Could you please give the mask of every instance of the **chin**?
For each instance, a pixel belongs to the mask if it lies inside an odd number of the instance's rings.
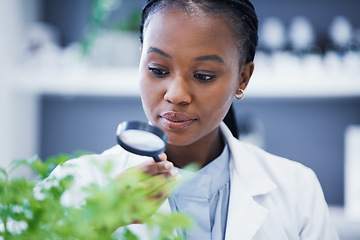
[[[168,139],[167,143],[169,144],[169,145],[182,147],[191,145],[192,144],[198,140],[198,139],[193,136],[190,136],[186,134],[182,133],[166,132]]]

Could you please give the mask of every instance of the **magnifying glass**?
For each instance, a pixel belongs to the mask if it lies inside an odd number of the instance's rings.
[[[161,129],[157,127],[144,122],[134,121],[121,122],[118,126],[117,131],[117,140],[118,144],[126,150],[130,152],[138,155],[147,156],[153,157],[156,162],[161,162],[162,160],[157,156],[164,152],[166,148],[167,138],[166,134]]]

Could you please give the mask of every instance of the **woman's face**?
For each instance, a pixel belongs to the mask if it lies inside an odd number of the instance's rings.
[[[240,62],[240,57],[235,38],[225,22],[221,19],[197,10],[191,13],[175,8],[160,11],[149,17],[144,32],[144,37],[141,55],[140,68],[140,88],[143,107],[146,115],[150,122],[165,131],[168,137],[168,143],[172,145],[186,146],[217,133],[216,129],[225,116],[242,81],[242,66]]]

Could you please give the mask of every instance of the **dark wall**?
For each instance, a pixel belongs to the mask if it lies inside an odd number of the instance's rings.
[[[72,97],[50,96],[43,96],[41,102],[41,125],[40,154],[43,160],[47,157],[63,153],[71,154],[79,150],[100,153],[112,146],[116,145],[116,130],[119,123],[126,120],[146,120],[145,114],[143,113],[140,98],[133,98],[91,97]]]
[[[86,25],[89,19],[89,15],[91,8],[89,0],[41,0],[42,11],[41,16],[41,20],[52,25],[58,30],[60,34],[60,38],[59,40],[61,45],[67,45],[72,42],[82,40]]]
[[[251,132],[257,129],[252,129],[253,119],[257,119],[264,128],[263,134],[265,143],[265,149],[270,152],[302,163],[311,168],[315,171],[323,187],[326,198],[330,204],[344,204],[344,198],[344,130],[350,124],[360,124],[360,98],[328,99],[252,99],[248,98],[243,101],[235,101],[234,107],[241,131]],[[77,97],[43,96],[41,102],[41,125],[40,154],[42,158],[62,153],[73,153],[77,150],[82,150],[99,153],[116,144],[115,132],[118,124],[125,120],[146,120],[139,98],[111,97]]]

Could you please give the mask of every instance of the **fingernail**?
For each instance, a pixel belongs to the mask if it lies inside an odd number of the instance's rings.
[[[175,169],[172,169],[170,172],[171,176],[176,176],[178,173],[179,172]]]
[[[174,165],[170,162],[165,162],[164,166],[166,170],[167,169],[171,169],[173,166]]]

